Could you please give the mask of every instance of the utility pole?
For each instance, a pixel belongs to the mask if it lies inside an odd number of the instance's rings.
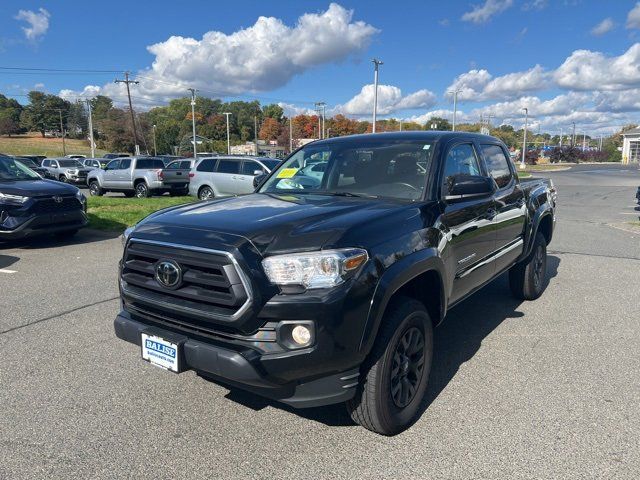
[[[257,156],[258,148],[258,141],[257,122],[257,115],[254,115],[254,135],[255,153]]]
[[[454,104],[453,120],[452,127],[452,131],[455,131],[456,127],[457,107],[457,96],[461,89],[455,89],[457,90],[447,92],[450,94],[453,94]]]
[[[294,116],[290,115],[289,120],[289,128],[290,142],[289,140],[290,146],[290,151],[289,153],[291,154],[293,150],[293,130],[292,123],[293,117]]]
[[[523,109],[525,113],[525,123],[524,128],[523,145],[523,149],[521,158],[520,169],[524,169],[525,167],[525,162],[527,143],[527,137],[528,115],[528,108],[524,107]]]
[[[154,123],[152,127],[153,135],[153,140],[154,156],[157,156],[157,152],[156,133],[156,129],[157,127]]]
[[[325,102],[321,102],[322,118],[322,137],[323,139],[326,138],[326,128],[325,122],[326,124],[326,118],[325,114],[326,110],[326,104]]]
[[[560,147],[562,147],[563,135],[563,130],[561,127],[560,132],[559,148]]]
[[[66,156],[65,135],[62,116],[62,110],[58,109],[60,125],[60,128],[62,139],[63,156]]]
[[[120,80],[116,79],[115,82],[116,84],[120,83],[124,83],[126,86],[127,93],[132,123],[133,132],[135,149],[135,154],[139,154],[140,148],[138,142],[137,130],[135,121],[135,117],[132,105],[131,97],[130,92],[130,84],[139,84],[139,81],[134,81],[129,79],[129,71],[124,72],[125,80]]]
[[[403,125],[402,126],[403,123],[401,118],[399,121],[399,131],[403,132],[402,131],[402,129]]]
[[[576,126],[575,122],[571,122],[573,123],[573,131],[572,136],[571,147],[573,148],[575,144],[576,132]]]
[[[377,108],[378,81],[379,71],[379,66],[384,63],[378,59],[374,58],[372,61],[374,65],[374,98],[372,126],[372,133],[376,133]]]
[[[586,133],[583,132],[583,143],[582,147],[583,153],[586,149]]]
[[[95,158],[95,149],[94,136],[92,118],[92,109],[91,105],[90,100],[86,100],[86,103],[88,108],[89,118],[88,117],[89,123],[90,147],[91,147],[91,158]]]
[[[230,137],[229,120],[229,116],[233,113],[229,112],[223,112],[223,113],[226,117],[227,140],[227,154],[230,154]]]
[[[316,110],[318,114],[318,138],[321,139],[325,138],[324,129],[325,131],[325,109],[326,103],[321,101],[315,103]]]
[[[187,88],[191,93],[191,99],[192,121],[192,131],[193,151],[193,155],[194,161],[197,157],[197,152],[196,129],[195,111],[196,99],[196,94],[197,90],[193,88]]]

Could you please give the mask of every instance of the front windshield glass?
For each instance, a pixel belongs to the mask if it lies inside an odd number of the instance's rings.
[[[280,160],[272,159],[261,159],[261,162],[271,171],[272,171],[280,164]]]
[[[11,158],[0,158],[0,181],[36,180],[40,178],[40,176],[28,168],[23,164]]]
[[[426,186],[426,177],[430,168],[434,143],[414,140],[401,140],[373,139],[367,141],[355,140],[343,140],[330,143],[311,144],[302,148],[284,162],[259,190],[262,193],[315,193],[350,196],[385,197],[409,200],[420,199]]]
[[[59,160],[60,167],[66,168],[70,168],[83,167],[83,164],[77,160]]]

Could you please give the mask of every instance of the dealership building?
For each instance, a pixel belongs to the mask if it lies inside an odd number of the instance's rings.
[[[640,159],[640,127],[637,127],[624,133],[623,134],[622,163],[626,163],[633,162],[638,162]]]

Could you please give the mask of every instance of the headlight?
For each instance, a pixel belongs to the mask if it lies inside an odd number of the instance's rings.
[[[0,192],[0,203],[15,205],[20,205],[28,201],[29,197],[27,196],[14,195],[8,194],[4,194]]]
[[[79,190],[76,193],[76,198],[83,204],[87,203],[86,202],[86,198],[84,194]]]
[[[354,249],[330,250],[316,252],[279,255],[266,258],[262,261],[263,267],[270,281],[278,285],[302,285],[308,289],[333,287],[342,283],[359,267],[367,261],[368,257],[366,250],[353,248]]]
[[[67,171],[69,172],[67,173],[74,175],[78,174],[78,170],[76,169],[72,169]]]
[[[126,246],[127,241],[129,237],[135,228],[135,226],[131,226],[133,227],[128,227],[128,228],[124,230],[123,234],[121,235],[122,243],[123,247]]]

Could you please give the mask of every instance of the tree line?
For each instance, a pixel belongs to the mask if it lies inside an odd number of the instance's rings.
[[[224,101],[198,96],[195,107],[196,134],[207,139],[198,148],[202,151],[226,152],[227,130],[225,112],[230,112],[229,125],[229,137],[232,145],[259,140],[274,142],[288,148],[290,129],[294,139],[318,138],[322,128],[326,137],[331,137],[372,132],[371,121],[352,119],[340,114],[325,119],[324,129],[317,115],[300,114],[293,117],[291,128],[282,108],[276,104],[261,105],[258,101]],[[42,135],[66,136],[85,140],[89,135],[88,106],[86,101],[71,102],[58,96],[32,90],[28,95],[29,102],[25,107],[15,100],[0,94],[0,135],[11,135],[37,131]],[[191,98],[185,97],[172,100],[166,105],[135,113],[137,141],[143,151],[151,153],[189,155],[191,151],[192,121]],[[110,151],[133,152],[135,144],[130,110],[117,107],[108,96],[99,95],[87,101],[92,111],[94,138],[98,147]],[[434,116],[424,125],[414,122],[400,122],[395,119],[382,119],[377,121],[376,132],[432,129],[451,130],[451,123],[446,119]],[[523,129],[516,130],[511,124],[490,128],[490,134],[499,138],[510,148],[519,149],[522,143]],[[527,131],[528,145],[535,147],[559,144],[560,136]],[[610,160],[620,160],[621,132],[604,140],[603,148]],[[460,131],[480,131],[480,125],[476,123],[463,123],[455,126]]]

